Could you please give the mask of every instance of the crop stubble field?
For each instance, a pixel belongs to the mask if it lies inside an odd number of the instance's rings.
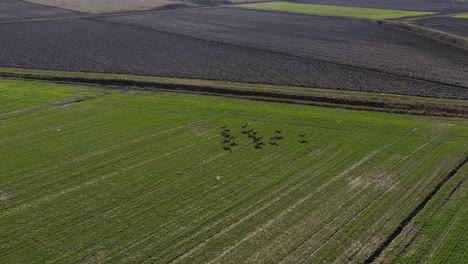
[[[174,77],[267,83],[325,88],[383,92],[454,98],[468,98],[468,69],[465,51],[401,31],[379,27],[376,22],[337,18],[330,18],[229,8],[204,8],[153,12],[97,18],[0,24],[0,46],[0,65],[13,67],[76,71],[126,73]],[[183,16],[185,20],[179,20],[177,16]],[[291,27],[296,28],[294,32],[289,31]]]
[[[0,83],[0,153],[2,162],[0,166],[0,263],[86,262],[118,262],[231,263],[264,261],[271,262],[363,262],[400,223],[468,154],[467,122],[463,119],[423,117],[250,101],[197,95],[108,90],[37,82],[14,81],[2,79]],[[277,140],[278,146],[268,144],[259,150],[239,128],[246,123],[266,139],[281,129],[284,139]],[[238,143],[231,151],[222,150],[220,126],[227,126]],[[452,179],[466,178],[466,168]],[[306,134],[306,143],[299,143],[299,134]]]

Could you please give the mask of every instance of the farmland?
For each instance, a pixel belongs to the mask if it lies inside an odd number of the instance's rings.
[[[296,13],[316,15],[337,16],[370,19],[389,19],[416,16],[420,16],[434,14],[433,12],[428,12],[408,11],[384,9],[366,8],[327,5],[305,4],[292,3],[288,2],[269,2],[267,3],[241,4],[236,6],[242,8],[275,11],[280,11]]]
[[[468,19],[468,13],[464,13],[462,14],[454,15],[451,17],[457,18]]]
[[[391,9],[398,10],[421,11],[433,11],[450,10],[457,11],[464,5],[460,3],[454,6],[450,0],[410,0],[412,1],[404,0],[394,0],[390,1],[386,0],[323,0],[293,0],[290,2],[313,4],[333,5],[338,6],[360,7],[365,8]]]
[[[28,19],[37,19],[55,17],[68,17],[80,14],[79,13],[67,10],[39,5],[37,5],[21,1],[15,0],[2,0],[0,3],[0,22],[5,21],[17,20]]]
[[[0,0],[0,263],[366,263],[468,263],[468,217],[466,180],[468,176],[468,71],[467,0],[299,0],[267,2],[252,0]]]
[[[427,27],[434,29],[443,31],[462,36],[468,37],[468,19],[464,19],[453,17],[431,17],[433,18],[422,19],[415,21],[415,24]]]
[[[1,79],[0,84],[0,138],[1,142],[0,187],[0,263],[88,262],[120,262],[231,263],[264,261],[271,262],[364,262],[400,224],[457,167],[462,165],[468,154],[468,124],[466,119],[435,118],[252,101],[200,95],[94,88]],[[440,202],[466,175],[466,165],[450,179],[424,210],[432,210],[432,204]],[[241,127],[245,124],[265,138],[265,145],[258,149]],[[238,144],[229,151],[222,148],[224,125]],[[459,187],[453,195],[465,200],[447,204],[446,208],[457,208],[466,200],[465,189]],[[276,146],[266,140],[278,131],[283,139],[275,139]]]
[[[0,66],[56,70],[134,74],[158,76],[250,82],[348,90],[369,91],[453,98],[468,98],[468,78],[466,52],[410,33],[380,27],[373,21],[270,12],[221,7],[198,9],[185,9],[133,14],[124,14],[102,17],[0,24],[0,51]],[[295,28],[295,33],[290,32],[291,27]],[[184,20],[178,19],[182,15]]]
[[[223,5],[237,3],[255,2],[259,0],[130,0],[132,1],[124,0],[63,0],[59,1],[55,0],[26,0],[29,2],[58,7],[83,12],[95,14],[112,13],[130,11],[138,11],[160,9],[168,9],[177,8],[196,7],[214,5]]]
[[[411,263],[431,262],[434,263],[466,263],[468,260],[468,254],[466,250],[468,233],[467,223],[468,221],[467,194],[468,194],[466,181],[468,177],[468,168],[466,165],[460,172],[451,179],[441,191],[441,192],[404,231],[403,233],[385,253],[382,258],[389,262],[402,263],[400,262]]]

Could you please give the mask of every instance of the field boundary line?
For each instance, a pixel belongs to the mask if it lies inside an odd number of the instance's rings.
[[[277,216],[266,223],[233,245],[232,245],[215,258],[211,260],[208,264],[217,263],[219,259],[223,257],[237,247],[242,243],[253,237],[266,228],[270,226],[275,222],[280,221],[277,219],[280,219],[293,210],[297,207],[301,205],[306,201],[310,199],[316,192],[312,192],[299,200],[297,202],[290,206]],[[334,177],[330,180],[318,187],[316,190],[322,190],[340,178],[347,174],[372,158],[383,150],[392,144],[389,144],[378,149],[370,153],[358,161],[353,164],[338,175]]]
[[[287,86],[247,83],[183,79],[139,76],[113,75],[107,78],[105,74],[99,74],[83,73],[38,71],[22,72],[12,68],[0,68],[0,77],[25,79],[54,82],[68,84],[78,84],[104,86],[109,89],[129,89],[134,90],[157,91],[210,95],[252,100],[328,107],[404,114],[438,116],[468,118],[468,105],[466,100],[447,99],[401,95],[385,94],[366,92],[360,92]]]
[[[322,190],[349,173],[369,160],[374,157],[382,151],[412,134],[417,130],[413,130],[409,131],[405,136],[387,144],[372,152],[367,155],[360,160],[354,163],[349,167],[336,176],[331,179],[325,183],[317,187],[316,191]],[[209,264],[216,263],[218,259],[240,245],[240,244],[254,236],[275,222],[279,221],[279,219],[284,216],[295,208],[303,203],[312,197],[316,193],[313,192],[303,197],[293,205],[289,207],[276,217],[277,218],[272,219],[262,226],[258,228],[255,232],[251,233],[246,237],[245,237],[234,245],[231,246],[221,254],[214,259],[209,262]]]
[[[402,232],[405,227],[412,222],[412,221],[419,213],[426,206],[445,184],[463,168],[468,162],[468,155],[440,181],[434,188],[406,217],[393,231],[379,246],[364,262],[364,264],[370,264],[380,257],[383,252]]]
[[[347,225],[361,215],[361,213],[375,204],[380,200],[376,199],[368,204],[342,225],[336,230],[334,231],[332,235],[311,253],[307,256],[307,260],[308,259],[312,257],[324,246],[329,243],[331,239]],[[429,141],[425,143],[421,146],[416,149],[402,159],[398,160],[397,163],[393,164],[392,167],[396,166],[429,144],[434,141],[436,137],[434,137]],[[390,187],[390,188],[380,195],[381,198],[383,196],[390,192],[393,188],[401,182],[404,178],[403,178],[396,182]],[[378,178],[384,174],[385,173],[382,173],[372,179],[373,180],[377,179]],[[411,134],[417,130],[413,129],[410,133]],[[306,260],[302,261],[306,263]],[[416,165],[415,168],[417,167]],[[306,242],[305,240],[304,243]]]

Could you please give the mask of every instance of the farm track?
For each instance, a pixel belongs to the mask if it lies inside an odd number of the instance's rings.
[[[0,24],[0,33],[9,38],[0,38],[0,44],[5,48],[0,51],[0,65],[14,67],[77,71],[128,73],[161,76],[268,83],[339,89],[383,92],[453,98],[468,98],[468,88],[466,57],[466,52],[401,31],[381,28],[374,23],[366,21],[285,14],[221,7],[116,15],[94,18]],[[292,33],[285,29],[292,26],[300,33]],[[180,15],[185,17],[184,22],[175,18]]]

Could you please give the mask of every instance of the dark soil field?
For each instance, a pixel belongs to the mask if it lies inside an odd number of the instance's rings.
[[[447,17],[434,17],[432,18],[422,19],[414,22],[415,24],[434,29],[451,33],[463,36],[468,37],[468,19],[457,18]]]
[[[40,5],[25,2],[17,0],[0,0],[0,22],[7,21],[29,19],[34,19],[56,17],[64,17],[76,15],[80,14],[80,13],[72,11]]]
[[[372,21],[300,15],[293,15],[274,12],[267,12],[235,9],[229,8],[215,8],[217,9],[178,10],[163,12],[156,15],[149,13],[138,15],[119,16],[107,18],[104,20],[132,26],[136,28],[187,36],[193,38],[253,48],[259,50],[291,55],[302,58],[312,59],[318,62],[332,62],[337,64],[381,71],[389,73],[468,87],[468,53],[456,50],[451,47],[404,32],[398,30],[382,28]],[[176,17],[183,16],[183,21]]]
[[[450,0],[290,0],[287,2],[306,3],[314,4],[335,5],[371,8],[393,9],[398,10],[430,11],[437,11],[442,12],[453,11],[451,12],[459,11],[465,7],[463,5]]]
[[[203,9],[161,11],[101,18],[0,24],[0,66],[78,71],[124,73],[189,78],[239,81],[393,93],[454,98],[468,98],[468,65],[466,52],[398,30],[382,28],[370,21],[318,17],[226,8],[207,8]],[[177,18],[184,17],[183,21]]]

